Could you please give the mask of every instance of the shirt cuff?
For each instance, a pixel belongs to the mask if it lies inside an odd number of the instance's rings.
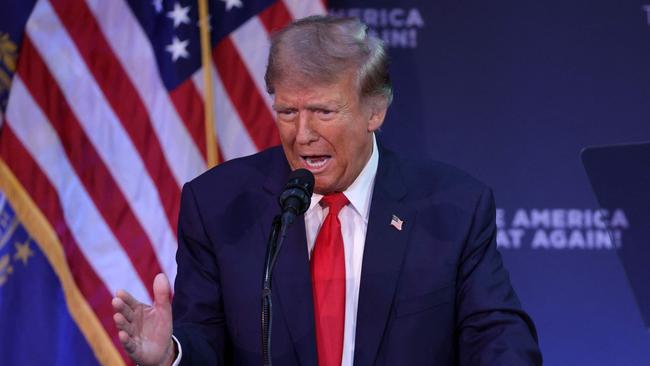
[[[173,335],[172,334],[172,338],[176,345],[178,352],[178,354],[172,364],[172,366],[178,366],[180,363],[182,356],[182,348],[180,343],[177,338]]]

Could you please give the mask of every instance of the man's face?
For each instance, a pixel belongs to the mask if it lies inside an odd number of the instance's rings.
[[[372,132],[381,127],[387,107],[380,103],[361,103],[353,74],[349,74],[334,83],[325,85],[299,86],[281,83],[275,86],[274,110],[276,111],[276,122],[285,154],[292,169],[304,168],[310,170],[315,176],[315,192],[325,194],[344,190],[353,183],[367,162],[372,152]]]

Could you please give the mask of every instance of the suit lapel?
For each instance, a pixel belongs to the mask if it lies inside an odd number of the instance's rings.
[[[279,254],[273,273],[273,283],[274,301],[273,316],[275,320],[282,317],[286,323],[300,363],[304,365],[315,365],[317,361],[311,281],[307,248],[304,219],[300,216],[289,229]],[[265,184],[265,188],[274,202],[268,206],[272,211],[264,217],[271,217],[279,213],[277,198],[289,173],[288,166],[275,174],[270,175]],[[262,229],[267,237],[271,225],[271,218],[267,222],[261,224]],[[274,327],[282,326],[282,322],[274,321]]]
[[[407,192],[399,171],[399,167],[394,157],[387,151],[380,149],[379,164],[371,206],[364,250],[359,298],[356,329],[354,365],[371,365],[374,361],[389,318],[394,295],[410,231],[415,218],[414,212],[404,205],[402,201]],[[390,223],[393,215],[397,215],[404,222],[400,231]]]
[[[401,178],[399,167],[394,156],[380,147],[379,167],[376,175],[363,259],[356,328],[354,365],[370,365],[374,361],[388,321],[410,231],[415,219],[414,210],[402,202],[408,191]],[[286,323],[300,363],[304,365],[315,365],[317,361],[312,292],[304,222],[302,218],[296,221],[289,230],[274,270],[273,290],[280,306],[274,307],[274,319],[283,316]],[[269,175],[264,186],[274,204],[269,204],[270,210],[261,216],[267,218],[260,221],[260,227],[266,239],[271,223],[271,219],[279,210],[275,201],[289,172],[289,167],[285,166]],[[391,217],[396,214],[404,222],[401,231],[391,225]],[[276,321],[275,326],[281,325]]]

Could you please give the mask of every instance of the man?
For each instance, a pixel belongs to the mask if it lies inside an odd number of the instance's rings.
[[[315,193],[305,217],[290,228],[274,271],[273,361],[279,365],[397,365],[531,365],[542,364],[533,324],[520,307],[496,248],[495,207],[490,189],[467,175],[441,163],[404,160],[376,143],[374,133],[382,124],[392,97],[386,54],[380,41],[369,35],[359,21],[316,16],[297,21],[273,37],[266,77],[268,91],[272,94],[282,146],[223,164],[184,185],[179,223],[178,271],[173,304],[173,339],[169,284],[162,274],[154,282],[155,304],[146,307],[121,290],[113,301],[120,339],[133,359],[141,365],[182,364],[229,364],[256,365],[261,363],[260,295],[267,236],[273,217],[278,213],[277,198],[291,169],[307,168],[315,175]]]

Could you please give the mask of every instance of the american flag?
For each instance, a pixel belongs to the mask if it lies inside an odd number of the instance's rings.
[[[163,271],[173,282],[176,272],[176,231],[181,185],[207,169],[207,159],[204,94],[213,95],[214,122],[221,161],[242,156],[279,143],[272,118],[271,99],[265,91],[264,77],[270,34],[296,18],[326,12],[322,0],[214,0],[208,3],[211,44],[209,63],[213,93],[205,91],[199,36],[198,1],[137,0],[37,0],[27,20],[0,132],[0,168],[3,190],[34,243],[43,252],[61,283],[68,310],[101,365],[129,363],[118,339],[112,318],[111,297],[121,287],[143,302],[150,303],[153,296],[151,286],[155,275]]]

